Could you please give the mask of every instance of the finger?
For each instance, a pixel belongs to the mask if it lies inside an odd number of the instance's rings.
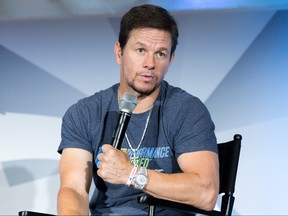
[[[105,152],[112,150],[110,149],[115,149],[109,144],[106,144],[102,145],[102,151]]]
[[[97,171],[96,171],[98,176],[102,178],[103,180],[103,173],[102,175],[103,172],[99,167]]]
[[[96,165],[98,168],[98,165],[101,159],[101,156],[100,155],[104,154],[103,153],[102,147],[101,147],[98,149],[98,153],[95,160]],[[98,157],[100,156],[100,158]]]
[[[112,145],[108,144],[103,144],[102,147],[103,148],[107,150],[113,148],[114,150],[114,147]]]

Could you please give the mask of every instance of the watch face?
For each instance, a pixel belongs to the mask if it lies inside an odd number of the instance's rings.
[[[146,175],[142,174],[138,174],[135,178],[135,182],[139,185],[146,185],[148,183],[148,179]]]

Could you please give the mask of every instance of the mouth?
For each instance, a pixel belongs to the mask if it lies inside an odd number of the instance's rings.
[[[148,82],[150,82],[154,80],[154,77],[150,75],[140,75],[140,79],[143,81]]]
[[[141,80],[146,82],[150,82],[155,79],[154,75],[153,75],[150,73],[145,72],[143,73],[139,73],[139,75],[138,75]]]

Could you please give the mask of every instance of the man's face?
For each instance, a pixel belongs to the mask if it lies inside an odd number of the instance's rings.
[[[130,36],[124,49],[122,51],[118,42],[115,46],[115,51],[117,63],[120,65],[120,83],[130,90],[132,90],[140,96],[150,95],[152,93],[158,88],[174,58],[174,54],[170,55],[172,43],[170,34],[168,32],[151,28],[143,28],[131,31]]]

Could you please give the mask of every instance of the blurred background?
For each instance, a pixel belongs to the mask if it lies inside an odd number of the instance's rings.
[[[169,83],[182,88],[201,99],[207,106],[215,123],[218,142],[223,142],[233,138],[234,133],[242,133],[243,139],[235,196],[234,215],[287,215],[288,174],[286,166],[287,162],[288,144],[287,138],[288,122],[288,2],[284,0],[153,0],[80,0],[0,0],[0,185],[0,215],[15,215],[21,210],[30,210],[56,214],[56,198],[59,185],[58,166],[60,155],[56,152],[60,139],[61,118],[68,107],[79,99],[111,86],[119,80],[119,70],[113,54],[113,46],[117,40],[121,15],[133,6],[148,3],[165,7],[174,15],[179,25],[180,35],[175,60],[166,77]]]

